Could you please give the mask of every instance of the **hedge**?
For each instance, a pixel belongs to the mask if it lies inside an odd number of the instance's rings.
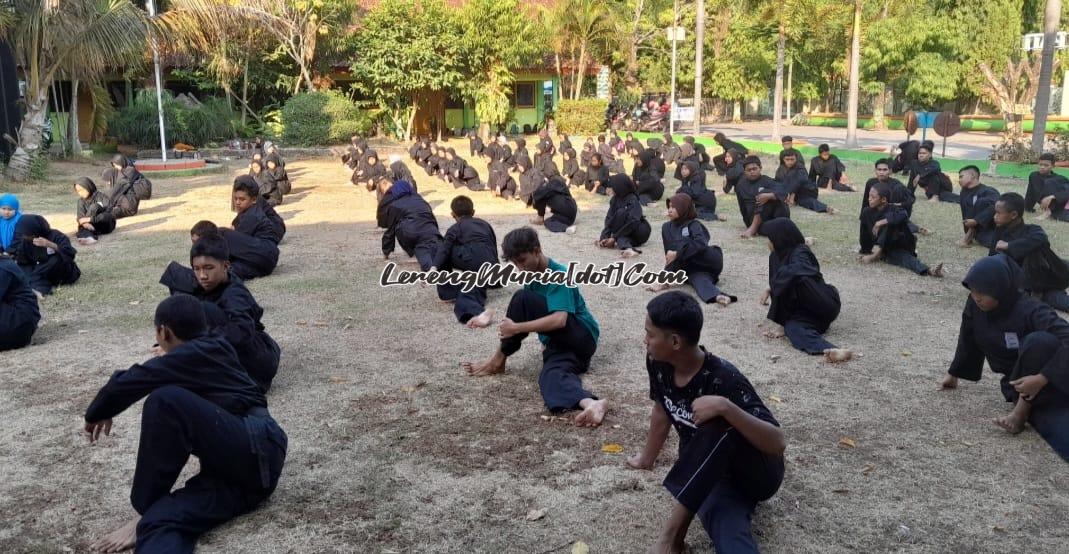
[[[206,98],[198,107],[189,107],[173,98],[169,92],[164,92],[163,99],[164,122],[168,146],[180,142],[202,147],[214,142],[221,142],[233,138],[235,131],[234,123],[237,116],[224,98]],[[151,90],[140,90],[135,96],[131,104],[120,109],[108,122],[108,135],[118,138],[119,143],[140,146],[159,146],[159,119],[155,92]]]
[[[360,110],[348,97],[337,91],[317,91],[299,94],[287,100],[280,112],[280,121],[282,129],[282,137],[286,144],[297,146],[308,146],[343,143],[348,141],[353,134],[367,135],[374,127],[373,118],[367,113]]]
[[[599,99],[581,99],[579,100],[561,100],[555,111],[554,115],[557,127],[561,132],[577,135],[593,135],[605,130],[605,117],[608,106],[608,101]]]

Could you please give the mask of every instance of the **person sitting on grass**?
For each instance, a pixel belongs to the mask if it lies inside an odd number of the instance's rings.
[[[869,190],[869,208],[862,213],[862,230],[869,234],[861,243],[872,245],[872,253],[860,256],[859,261],[866,264],[873,263],[882,259],[893,265],[905,268],[922,275],[940,278],[944,277],[943,264],[939,264],[935,269],[931,269],[920,261],[916,254],[916,236],[911,228],[908,215],[905,209],[890,203],[892,190],[888,187],[878,185]]]
[[[994,419],[995,424],[1014,435],[1024,431],[1026,423],[1031,425],[1064,460],[1069,461],[1069,324],[1049,306],[1022,293],[1019,288],[1021,270],[1014,261],[1005,255],[1000,254],[981,259],[972,266],[962,283],[970,292],[962,316],[956,354],[939,388],[952,389],[957,387],[960,379],[980,381],[985,361],[993,371],[1001,376],[1000,387],[1006,401],[1015,403],[1011,414]]]
[[[109,201],[106,195],[98,190],[95,184],[90,178],[81,177],[75,180],[74,189],[79,198],[77,209],[77,218],[78,230],[76,236],[79,244],[88,245],[97,242],[100,235],[112,233],[116,226],[116,219],[108,208]]]
[[[529,333],[537,333],[539,342],[543,345],[542,367],[538,380],[545,406],[552,412],[579,410],[573,421],[576,426],[593,427],[601,425],[609,409],[607,401],[584,389],[580,375],[588,371],[591,359],[597,347],[600,329],[578,289],[564,284],[547,284],[532,282],[513,294],[504,319],[499,325],[499,344],[494,354],[482,363],[462,362],[460,366],[473,376],[488,376],[505,372],[507,358],[516,353]],[[514,264],[520,271],[537,272],[567,272],[566,267],[551,259],[543,252],[536,231],[529,226],[509,231],[502,243],[503,259]]]
[[[496,235],[491,225],[483,219],[474,217],[475,211],[473,201],[468,196],[457,196],[450,202],[451,214],[456,223],[447,230],[441,245],[436,251],[429,271],[465,271],[478,272],[484,264],[494,265],[498,263]],[[486,327],[490,324],[494,311],[485,307],[487,297],[485,287],[476,287],[468,292],[463,292],[460,287],[449,285],[440,285],[437,290],[441,300],[454,302],[454,313],[458,321],[472,329]]]
[[[868,180],[865,186],[859,216],[860,227],[859,236],[860,254],[868,255],[872,253],[872,239],[871,226],[866,226],[864,222],[864,214],[869,208],[868,200],[870,191],[877,186],[886,188],[889,192],[889,204],[904,209],[907,217],[911,217],[915,199],[913,193],[898,180],[892,177],[892,160],[884,158],[874,163],[874,171],[875,177]],[[929,230],[910,222],[909,226],[912,232],[925,236],[931,234]]]
[[[759,552],[751,527],[751,520],[758,503],[772,497],[781,486],[784,476],[785,436],[778,423],[748,380],[734,365],[708,351],[700,344],[703,321],[702,309],[693,298],[677,290],[658,295],[648,303],[645,324],[646,367],[649,378],[649,397],[653,402],[645,444],[641,452],[626,461],[631,468],[642,470],[652,469],[673,426],[679,437],[678,457],[662,483],[676,501],[650,553],[682,553],[686,548],[685,541],[689,525],[697,515],[717,552]]]
[[[1037,163],[1037,170],[1029,174],[1025,197],[1025,209],[1029,212],[1036,212],[1036,206],[1044,196],[1043,192],[1046,188],[1046,180],[1054,176],[1053,171],[1056,159],[1053,153],[1045,153],[1039,156]]]
[[[636,248],[648,242],[652,230],[643,213],[643,208],[634,183],[624,173],[610,177],[609,186],[611,197],[602,232],[595,243],[598,247],[619,249],[621,258],[630,258],[641,254]]]
[[[715,192],[707,188],[706,181],[707,173],[699,168],[699,163],[691,161],[680,164],[681,172],[681,184],[675,194],[686,194],[690,196],[696,208],[698,218],[704,221],[726,221],[726,217],[716,212],[717,200]]]
[[[575,224],[578,211],[577,205],[562,178],[558,176],[550,179],[536,189],[532,196],[531,204],[538,215],[529,221],[534,225],[544,225],[547,230],[556,233],[574,234],[577,229]]]
[[[1016,193],[1006,193],[1001,195],[995,206],[994,220],[996,227],[989,255],[1001,253],[1006,254],[1022,267],[1023,271],[1022,289],[1056,310],[1069,313],[1069,295],[1065,292],[1069,284],[1069,263],[1052,251],[1047,234],[1040,225],[1024,224],[1025,199]]]
[[[940,164],[933,158],[934,144],[930,139],[922,142],[918,150],[918,157],[912,164],[910,168],[908,187],[912,193],[919,187],[923,189],[928,200],[932,202],[949,202],[958,203],[960,199],[958,195],[954,193],[952,184],[947,176],[942,172]]]
[[[790,149],[781,153],[781,164],[776,170],[775,180],[782,185],[787,196],[788,205],[798,205],[818,213],[826,213],[830,215],[837,213],[836,209],[818,200],[819,188],[809,177],[803,166],[798,165],[796,150]]]
[[[241,365],[265,394],[269,390],[279,367],[281,352],[279,345],[266,332],[262,322],[263,310],[241,279],[231,271],[229,250],[226,241],[218,235],[205,235],[193,243],[190,252],[191,269],[174,262],[169,264],[159,282],[168,288],[170,295],[187,294],[195,296],[203,303],[211,332],[226,339],[237,353]]]
[[[21,348],[29,344],[41,318],[37,295],[30,286],[28,279],[12,258],[4,252],[0,250],[0,351]],[[4,227],[0,226],[0,232]]]
[[[801,168],[804,172],[806,169],[806,162],[804,156],[793,146],[793,136],[786,135],[781,138],[782,151],[779,154],[780,165],[783,166],[785,157],[789,154],[793,154],[795,158],[795,166]]]
[[[91,544],[92,550],[114,552],[135,548],[139,552],[193,553],[197,539],[207,531],[255,509],[271,495],[277,486],[286,455],[288,438],[269,413],[263,392],[244,370],[233,347],[223,338],[209,333],[205,313],[201,303],[189,295],[176,295],[163,300],[156,309],[154,323],[159,356],[114,373],[88,406],[84,416],[85,430],[91,443],[110,433],[115,418],[143,398],[140,436],[130,495],[131,504],[138,515],[116,530]],[[199,472],[180,488],[171,490],[192,455],[199,460]]]
[[[810,161],[809,178],[820,188],[830,188],[835,191],[846,192],[852,192],[856,190],[848,184],[845,165],[831,152],[828,144],[821,144],[818,148],[818,156]]]
[[[769,286],[765,290],[761,299],[761,304],[771,304],[766,318],[780,325],[780,329],[764,333],[767,338],[782,338],[785,334],[795,348],[812,355],[823,355],[826,361],[834,363],[849,360],[852,356],[851,350],[839,348],[829,342],[822,336],[840,313],[841,303],[838,291],[835,287],[825,282],[817,259],[794,222],[788,219],[777,219],[763,224],[761,234],[769,239]]]
[[[993,244],[995,229],[994,217],[995,205],[999,198],[999,191],[980,182],[980,170],[974,165],[969,165],[959,170],[959,182],[961,191],[959,199],[965,235],[957,244],[962,248],[970,246],[975,242],[989,249]]]
[[[762,223],[779,218],[790,218],[790,211],[785,202],[786,194],[781,184],[763,174],[761,160],[756,156],[749,156],[743,160],[744,176],[736,185],[736,195],[744,223],[748,227],[739,237],[746,238],[752,238],[758,234]]]
[[[82,273],[75,261],[77,251],[67,236],[58,230],[52,229],[44,216],[25,214],[19,220],[15,230],[15,241],[11,253],[20,267],[25,273],[32,289],[40,296],[51,295],[55,286],[77,283]]]
[[[715,302],[723,307],[736,301],[737,297],[725,293],[718,288],[719,276],[723,269],[723,253],[720,247],[710,243],[710,235],[704,224],[699,221],[693,202],[689,195],[680,192],[669,199],[667,216],[669,220],[662,225],[662,241],[665,252],[665,271],[685,271],[687,283],[691,285],[700,299],[705,303]],[[660,292],[670,287],[666,284],[658,284],[647,287],[650,292]]]
[[[1069,222],[1069,179],[1061,175],[1055,174],[1046,179],[1039,204],[1040,208],[1036,219],[1046,219],[1051,218],[1057,221]]]

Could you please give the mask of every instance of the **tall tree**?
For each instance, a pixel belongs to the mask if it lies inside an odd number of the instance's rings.
[[[88,81],[94,81],[110,67],[139,64],[146,49],[150,25],[144,12],[127,0],[67,0],[60,2],[44,2],[40,0],[8,0],[9,21],[3,31],[13,50],[17,64],[22,67],[25,80],[25,112],[19,132],[18,146],[9,163],[9,175],[17,181],[28,177],[32,159],[40,154],[42,135],[50,89],[58,75]]]
[[[1044,23],[1044,42],[1042,52],[1033,128],[1032,145],[1032,150],[1038,154],[1042,152],[1044,146],[1047,114],[1050,101],[1050,89],[1054,60],[1055,41],[1060,21],[1062,5],[1061,0],[1046,0]]]
[[[858,148],[857,134],[858,116],[860,68],[861,44],[861,24],[862,0],[855,0],[852,30],[852,38],[850,60],[849,81],[848,117],[846,143],[847,148]]]
[[[550,44],[558,55],[566,53],[568,65],[572,72],[571,97],[576,100],[581,95],[584,77],[591,63],[599,61],[617,46],[619,38],[615,13],[611,10],[607,0],[561,0],[550,10],[550,14],[542,20],[551,26],[543,30],[550,38]]]

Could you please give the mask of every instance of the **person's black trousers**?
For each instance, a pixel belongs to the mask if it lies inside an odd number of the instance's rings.
[[[1062,458],[1069,462],[1069,391],[1061,390],[1049,382],[1033,399],[1029,422],[1032,426]],[[1020,345],[1018,362],[1009,376],[1010,381],[1026,376],[1038,374],[1049,361],[1054,358],[1061,347],[1061,343],[1056,336],[1048,332],[1038,331],[1025,336]],[[1015,401],[1017,397],[1015,389],[1004,387],[1003,391],[1008,400]]]
[[[147,397],[143,408],[141,433],[131,495],[132,506],[142,516],[137,527],[136,551],[156,553],[182,553],[193,552],[197,538],[210,529],[254,509],[274,491],[280,476],[287,450],[287,436],[264,409],[253,409],[244,418],[234,415],[182,387],[168,386],[156,390]],[[191,454],[199,458],[201,471],[178,490],[170,491]]]
[[[588,329],[572,314],[568,314],[566,326],[547,334],[549,340],[543,352],[543,366],[539,376],[539,384],[546,407],[551,411],[561,411],[579,408],[580,401],[586,398],[598,398],[583,388],[579,375],[586,372],[596,348],[596,342]],[[518,290],[511,298],[506,316],[514,322],[530,322],[550,315],[546,301],[542,295],[527,290]],[[501,350],[506,357],[518,351],[527,334],[520,334],[501,340]]]

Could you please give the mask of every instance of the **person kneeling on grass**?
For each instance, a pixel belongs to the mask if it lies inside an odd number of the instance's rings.
[[[906,208],[890,203],[893,190],[890,186],[876,185],[869,190],[869,207],[863,210],[861,217],[861,230],[868,235],[862,237],[862,244],[871,245],[871,253],[859,256],[859,261],[866,264],[873,263],[882,259],[891,264],[911,270],[920,275],[944,278],[943,263],[932,269],[919,260],[916,254],[916,238]]]
[[[429,271],[467,271],[478,272],[484,264],[494,265],[498,263],[496,235],[491,225],[483,219],[474,217],[475,211],[473,202],[468,196],[457,196],[450,202],[451,214],[456,222],[447,231],[442,242],[435,252]],[[464,292],[461,287],[454,285],[438,285],[437,289],[438,295],[441,300],[454,302],[454,313],[458,321],[470,328],[486,327],[490,324],[494,311],[485,307],[487,296],[485,287],[475,287],[470,291]]]
[[[678,291],[658,295],[648,303],[645,325],[646,366],[650,384],[650,398],[654,401],[645,445],[641,453],[628,459],[627,464],[634,469],[652,469],[672,426],[679,434],[679,456],[663,483],[677,502],[650,553],[683,553],[688,528],[695,514],[700,519],[718,553],[759,552],[751,531],[751,519],[757,504],[773,496],[783,481],[786,439],[778,423],[744,375],[733,365],[707,351],[700,344],[703,316],[701,306],[690,296]]]
[[[580,375],[589,369],[590,361],[597,347],[600,329],[578,289],[561,284],[544,284],[535,282],[526,285],[512,296],[505,317],[499,325],[499,346],[491,358],[481,363],[462,362],[461,366],[472,376],[485,376],[504,373],[507,358],[518,351],[529,333],[536,333],[544,348],[542,355],[543,364],[539,377],[539,385],[546,407],[553,412],[581,410],[573,419],[576,426],[596,427],[602,423],[609,408],[607,400],[598,398],[583,388]],[[509,231],[502,243],[503,259],[514,264],[520,271],[537,272],[567,272],[566,267],[551,259],[542,251],[537,233],[530,226]]]
[[[997,425],[1013,435],[1023,431],[1026,423],[1030,423],[1062,458],[1069,462],[1069,324],[1050,307],[1020,291],[1021,270],[1012,259],[1003,254],[982,258],[970,269],[962,283],[970,292],[962,316],[956,353],[946,376],[941,383],[941,389],[956,389],[959,379],[980,381],[985,360],[994,372],[1001,375],[1001,390],[1006,400],[1015,404],[1011,414],[993,420]]]
[[[91,545],[94,550],[117,552],[134,547],[140,552],[192,553],[199,535],[238,516],[255,510],[276,488],[286,456],[288,438],[269,413],[264,394],[240,364],[234,348],[222,337],[209,334],[204,310],[199,300],[187,295],[176,295],[163,300],[155,311],[155,332],[161,355],[123,371],[115,372],[89,405],[84,418],[90,443],[111,432],[112,419],[146,396],[130,499],[139,516]],[[191,455],[198,457],[200,471],[177,490],[171,490]]]

